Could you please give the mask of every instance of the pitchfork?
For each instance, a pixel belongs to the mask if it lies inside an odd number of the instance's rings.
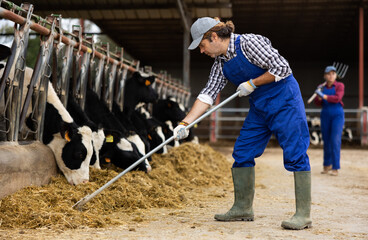
[[[343,79],[345,76],[349,67],[348,65],[341,63],[337,62],[333,62],[333,65],[336,69],[337,78],[339,79]],[[317,95],[315,92],[308,100],[308,104],[309,104],[314,100]],[[326,82],[325,82],[320,86],[323,87],[326,85]]]

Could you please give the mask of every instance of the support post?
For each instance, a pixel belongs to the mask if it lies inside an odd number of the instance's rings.
[[[188,10],[184,1],[180,0],[177,0],[177,6],[182,20],[184,32],[183,35],[183,83],[185,87],[189,89],[190,87],[190,53],[188,49],[188,48],[190,44],[190,32],[191,18],[191,14]]]
[[[366,117],[367,112],[363,111],[364,101],[364,8],[362,5],[359,9],[359,109],[361,109],[361,121],[361,145],[366,145],[368,144],[367,133],[368,135],[367,124],[367,115]]]
[[[190,44],[190,33],[189,29],[184,28],[183,41],[183,82],[184,86],[188,89],[190,88],[190,52],[188,49],[188,48]],[[191,19],[187,17],[187,22],[191,21]]]
[[[359,9],[359,108],[362,108],[364,105],[364,9],[362,5]]]

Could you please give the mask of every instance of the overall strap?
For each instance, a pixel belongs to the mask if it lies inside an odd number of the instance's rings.
[[[241,50],[240,41],[240,37],[242,36],[239,35],[236,40],[235,43],[235,48],[237,55],[242,54],[243,54]]]

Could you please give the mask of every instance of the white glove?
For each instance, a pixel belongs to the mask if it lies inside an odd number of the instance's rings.
[[[176,140],[180,140],[188,137],[189,133],[189,130],[185,130],[186,126],[185,126],[181,124],[179,124],[173,131],[173,135]]]
[[[253,84],[252,79],[248,81],[240,84],[237,89],[237,91],[240,91],[239,97],[247,96],[251,94],[256,88],[257,87]]]

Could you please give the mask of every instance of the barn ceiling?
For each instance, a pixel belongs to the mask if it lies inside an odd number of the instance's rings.
[[[287,59],[312,60],[330,59],[355,60],[358,56],[358,12],[359,6],[365,6],[365,19],[368,19],[368,0],[213,0],[183,0],[193,20],[203,16],[219,16],[224,19],[231,19],[235,24],[237,33],[256,33],[264,35],[270,38],[273,44]],[[126,48],[135,58],[140,59],[143,63],[155,66],[164,64],[181,65],[183,52],[182,42],[183,28],[176,0],[51,0],[31,1],[35,6],[35,13],[44,16],[53,13],[61,13],[64,18],[68,17],[89,19],[93,21],[108,35],[118,43]],[[195,51],[191,53],[192,63],[200,65],[205,57]],[[13,2],[20,4],[21,0]]]

